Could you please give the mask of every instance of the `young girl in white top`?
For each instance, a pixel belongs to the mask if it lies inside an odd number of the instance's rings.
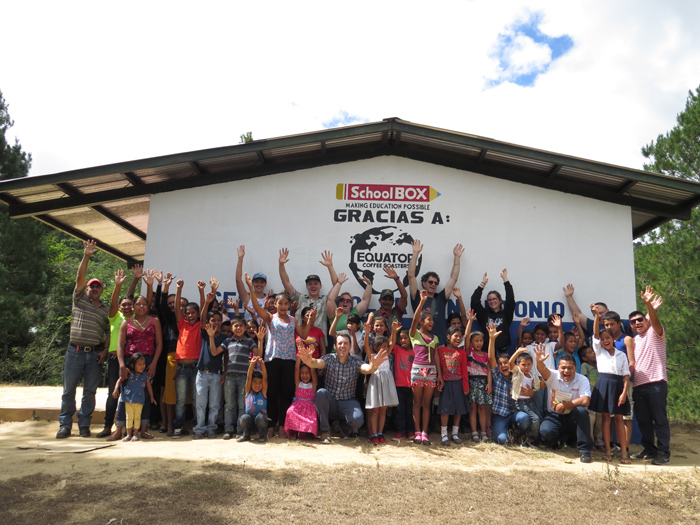
[[[602,457],[606,461],[612,461],[610,438],[611,419],[609,414],[613,414],[617,434],[621,449],[621,464],[630,464],[627,449],[628,445],[623,416],[630,414],[630,404],[627,396],[629,388],[630,372],[627,355],[615,348],[615,339],[611,331],[607,329],[599,332],[599,319],[597,307],[591,303],[591,307],[594,317],[592,344],[595,351],[598,373],[598,377],[593,388],[589,409],[603,414],[603,437],[607,453]]]
[[[370,375],[366,398],[366,408],[368,412],[368,432],[370,441],[374,445],[385,444],[386,440],[383,435],[387,407],[398,406],[398,397],[393,376],[388,358],[379,367],[374,373]],[[371,352],[375,355],[384,349],[390,355],[394,347],[400,323],[394,323],[392,333],[391,340],[383,335],[376,335],[370,344],[370,328],[374,325],[374,321],[381,320],[381,324],[386,327],[384,319],[380,317],[374,320],[371,313],[365,327],[365,349],[372,348]]]

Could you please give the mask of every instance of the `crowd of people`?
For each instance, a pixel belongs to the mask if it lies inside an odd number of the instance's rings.
[[[323,251],[320,263],[328,269],[331,289],[323,296],[321,276],[307,275],[305,294],[295,289],[286,270],[290,251],[280,249],[279,274],[285,290],[279,294],[266,293],[267,275],[244,273],[245,246],[237,250],[236,284],[239,300],[224,304],[217,299],[218,280],[198,281],[199,302],[182,297],[183,280],[173,281],[172,274],[134,266],[131,287],[123,297],[120,292],[128,276],[118,270],[109,307],[102,302],[103,282],[85,278],[90,257],[98,250],[95,241],[85,241],[74,292],[69,345],[65,356],[63,397],[57,439],[70,437],[76,406],[76,387],[83,379],[83,397],[77,418],[80,437],[89,437],[96,390],[106,361],[109,395],[106,405],[104,429],[96,437],[126,441],[153,439],[152,429],[176,439],[191,433],[193,439],[218,438],[266,442],[270,437],[315,439],[330,445],[332,432],[345,438],[357,438],[364,426],[368,440],[378,446],[387,443],[384,432],[392,427],[394,441],[411,440],[417,445],[431,445],[430,435],[439,427],[439,443],[445,447],[467,441],[557,448],[567,444],[578,448],[582,462],[591,462],[592,449],[599,448],[608,462],[617,451],[623,464],[632,457],[663,465],[670,461],[670,430],[666,412],[667,385],[665,333],[657,314],[663,300],[649,286],[640,293],[647,312],[633,311],[626,322],[603,303],[592,303],[590,319],[576,304],[572,284],[563,288],[574,323],[574,330],[564,333],[562,318],[556,314],[529,330],[530,319],[520,321],[516,344],[510,339],[516,299],[505,268],[501,273],[506,299],[496,290],[486,292],[488,274],[484,274],[467,308],[457,284],[464,247],[456,245],[449,279],[440,291],[440,276],[430,271],[420,277],[420,290],[416,267],[424,245],[415,240],[408,269],[408,291],[392,266],[384,266],[385,278],[394,282],[399,298],[390,287],[379,292],[379,308],[366,316],[374,286],[367,278],[361,301],[341,289],[349,277],[334,270],[332,254]],[[643,450],[631,457],[629,451],[633,409],[640,427]],[[409,329],[401,324],[410,298],[413,313]],[[446,316],[447,302],[454,294],[460,311]],[[147,295],[133,296],[138,281],[146,283]]]

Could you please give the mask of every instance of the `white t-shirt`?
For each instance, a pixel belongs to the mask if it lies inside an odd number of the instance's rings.
[[[549,369],[550,373],[550,377],[546,382],[549,392],[548,411],[555,412],[552,406],[552,401],[556,399],[561,399],[565,398],[572,401],[582,397],[591,397],[591,392],[590,381],[583,375],[576,373],[574,377],[571,381],[567,382],[561,379],[559,371],[554,369]]]
[[[596,356],[596,360],[598,373],[604,373],[622,376],[631,375],[629,367],[627,355],[616,349],[614,355],[611,356],[609,352],[604,348],[602,346],[599,339],[592,338],[592,343]]]

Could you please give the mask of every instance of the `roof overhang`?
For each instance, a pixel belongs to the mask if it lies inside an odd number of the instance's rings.
[[[144,260],[150,199],[154,194],[388,155],[398,156],[631,207],[633,234],[636,238],[672,219],[688,220],[693,207],[700,204],[700,184],[645,171],[611,165],[516,145],[487,138],[414,124],[394,117],[383,121],[278,138],[259,140],[244,144],[177,154],[0,182],[0,201],[9,206],[10,217],[32,217],[80,239],[95,238],[102,249],[132,264]]]

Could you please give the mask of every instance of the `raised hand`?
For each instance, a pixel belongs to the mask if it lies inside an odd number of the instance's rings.
[[[158,281],[158,284],[162,286],[163,282],[163,273],[164,272],[153,269],[152,272],[154,279]]]
[[[652,307],[656,312],[659,308],[663,303],[663,301],[662,296],[657,295],[652,299],[651,304]]]
[[[337,307],[335,311],[335,316],[336,318],[340,318],[344,313],[344,309],[341,307]]]
[[[540,362],[544,363],[544,362],[549,356],[549,355],[546,351],[546,347],[543,343],[538,343],[533,348],[535,355],[537,361]]]
[[[501,331],[497,331],[497,326],[493,323],[489,323],[488,327],[487,328],[490,338],[494,339],[498,337],[502,332]]]
[[[322,252],[321,257],[322,257],[321,261],[319,261],[322,265],[328,268],[332,267],[333,265],[333,255],[334,254],[329,251],[326,250]]]
[[[467,312],[467,316],[468,320],[472,321],[472,322],[476,320],[476,316],[477,317],[475,312],[473,309],[469,309]]]
[[[246,272],[244,275],[244,280],[251,290],[253,285],[252,280]]]
[[[453,249],[453,253],[455,257],[461,257],[464,252],[464,248],[462,244],[456,244],[454,248]]]
[[[487,273],[485,272],[482,279],[482,282],[485,286],[488,282],[488,280]]]
[[[428,297],[428,293],[426,289],[425,291],[424,289],[420,291],[420,294],[421,302],[426,301]]]
[[[142,278],[145,283],[150,286],[152,286],[154,281],[154,277],[152,272],[148,270],[147,270],[143,272]]]
[[[400,322],[394,321],[392,324],[391,329],[392,327],[392,332],[394,332],[398,333],[401,328],[402,328],[402,324]]]
[[[289,310],[288,312],[291,317],[295,317],[296,313],[299,308],[299,304],[297,301],[293,301],[290,305]]]
[[[560,315],[556,314],[555,313],[552,317],[551,321],[552,325],[558,328],[562,326],[562,319]]]
[[[574,294],[574,288],[573,284],[567,284],[563,289],[564,293],[566,297],[572,297]]]
[[[416,239],[417,240],[412,241],[411,246],[412,244],[413,254],[417,255],[422,251],[423,247],[423,246],[420,241]]]
[[[649,304],[653,299],[655,295],[655,293],[652,287],[650,286],[646,286],[645,291],[644,289],[641,293],[641,297],[643,301],[645,304]]]
[[[245,254],[245,247],[244,245],[240,245],[237,250],[237,257],[240,259],[244,258]]]
[[[289,260],[289,250],[286,248],[284,248],[279,251],[279,264],[283,264],[282,265],[286,264]]]
[[[312,309],[308,312],[307,313],[307,318],[312,325],[315,321],[317,315],[317,311],[318,310]]]
[[[124,271],[125,270],[120,269],[115,272],[115,284],[118,286],[122,286],[126,279],[126,275]]]
[[[143,276],[143,266],[139,264],[135,264],[133,268],[132,267],[133,276],[134,280],[139,279]]]
[[[388,353],[386,349],[382,349],[375,355],[368,351],[368,356],[369,362],[377,368],[388,359]]]
[[[204,290],[206,288],[206,284],[204,281],[200,280],[198,281],[197,282],[197,286],[200,290]]]
[[[500,275],[504,283],[508,281],[508,277],[507,270],[508,269],[504,268]]]
[[[177,288],[181,290],[184,285],[184,281],[182,279],[178,279],[176,283]]]
[[[256,333],[258,339],[261,341],[264,339],[267,334],[267,329],[264,325],[260,325]]]
[[[523,318],[520,322],[520,326],[524,328],[530,325],[531,319],[527,317],[525,318]]]
[[[212,277],[209,282],[210,286],[212,291],[215,292],[217,291],[220,283],[219,282],[217,279]]]
[[[205,329],[208,335],[210,336],[214,336],[216,331],[214,327],[209,323],[208,323],[205,325]]]
[[[598,315],[599,312],[598,311],[597,307],[594,303],[590,303],[589,306],[590,309],[594,316],[594,317]]]
[[[359,279],[364,282],[368,285],[372,285],[372,282],[368,277],[364,276]]]
[[[210,303],[212,303],[216,298],[216,293],[213,291],[207,292],[205,300],[207,304]]]
[[[167,272],[164,278],[164,282],[163,280],[164,285],[168,286],[168,288],[171,284],[173,279],[173,277],[172,273],[168,272]]]
[[[341,285],[348,281],[348,277],[345,273],[341,273],[336,277],[338,277],[338,281],[337,282],[341,284]]]
[[[383,267],[383,269],[385,273],[385,277],[394,280],[398,279],[398,275],[393,266],[388,264]]]
[[[87,241],[83,241],[84,251],[84,255],[88,257],[90,257],[96,253],[98,252],[96,241],[88,239]]]
[[[455,297],[459,299],[460,298],[462,297],[462,294],[460,289],[456,287],[454,289],[453,287],[453,292],[452,292]]]
[[[234,300],[232,297],[228,297],[227,304],[228,306],[232,308],[236,308],[238,305],[238,301]]]

